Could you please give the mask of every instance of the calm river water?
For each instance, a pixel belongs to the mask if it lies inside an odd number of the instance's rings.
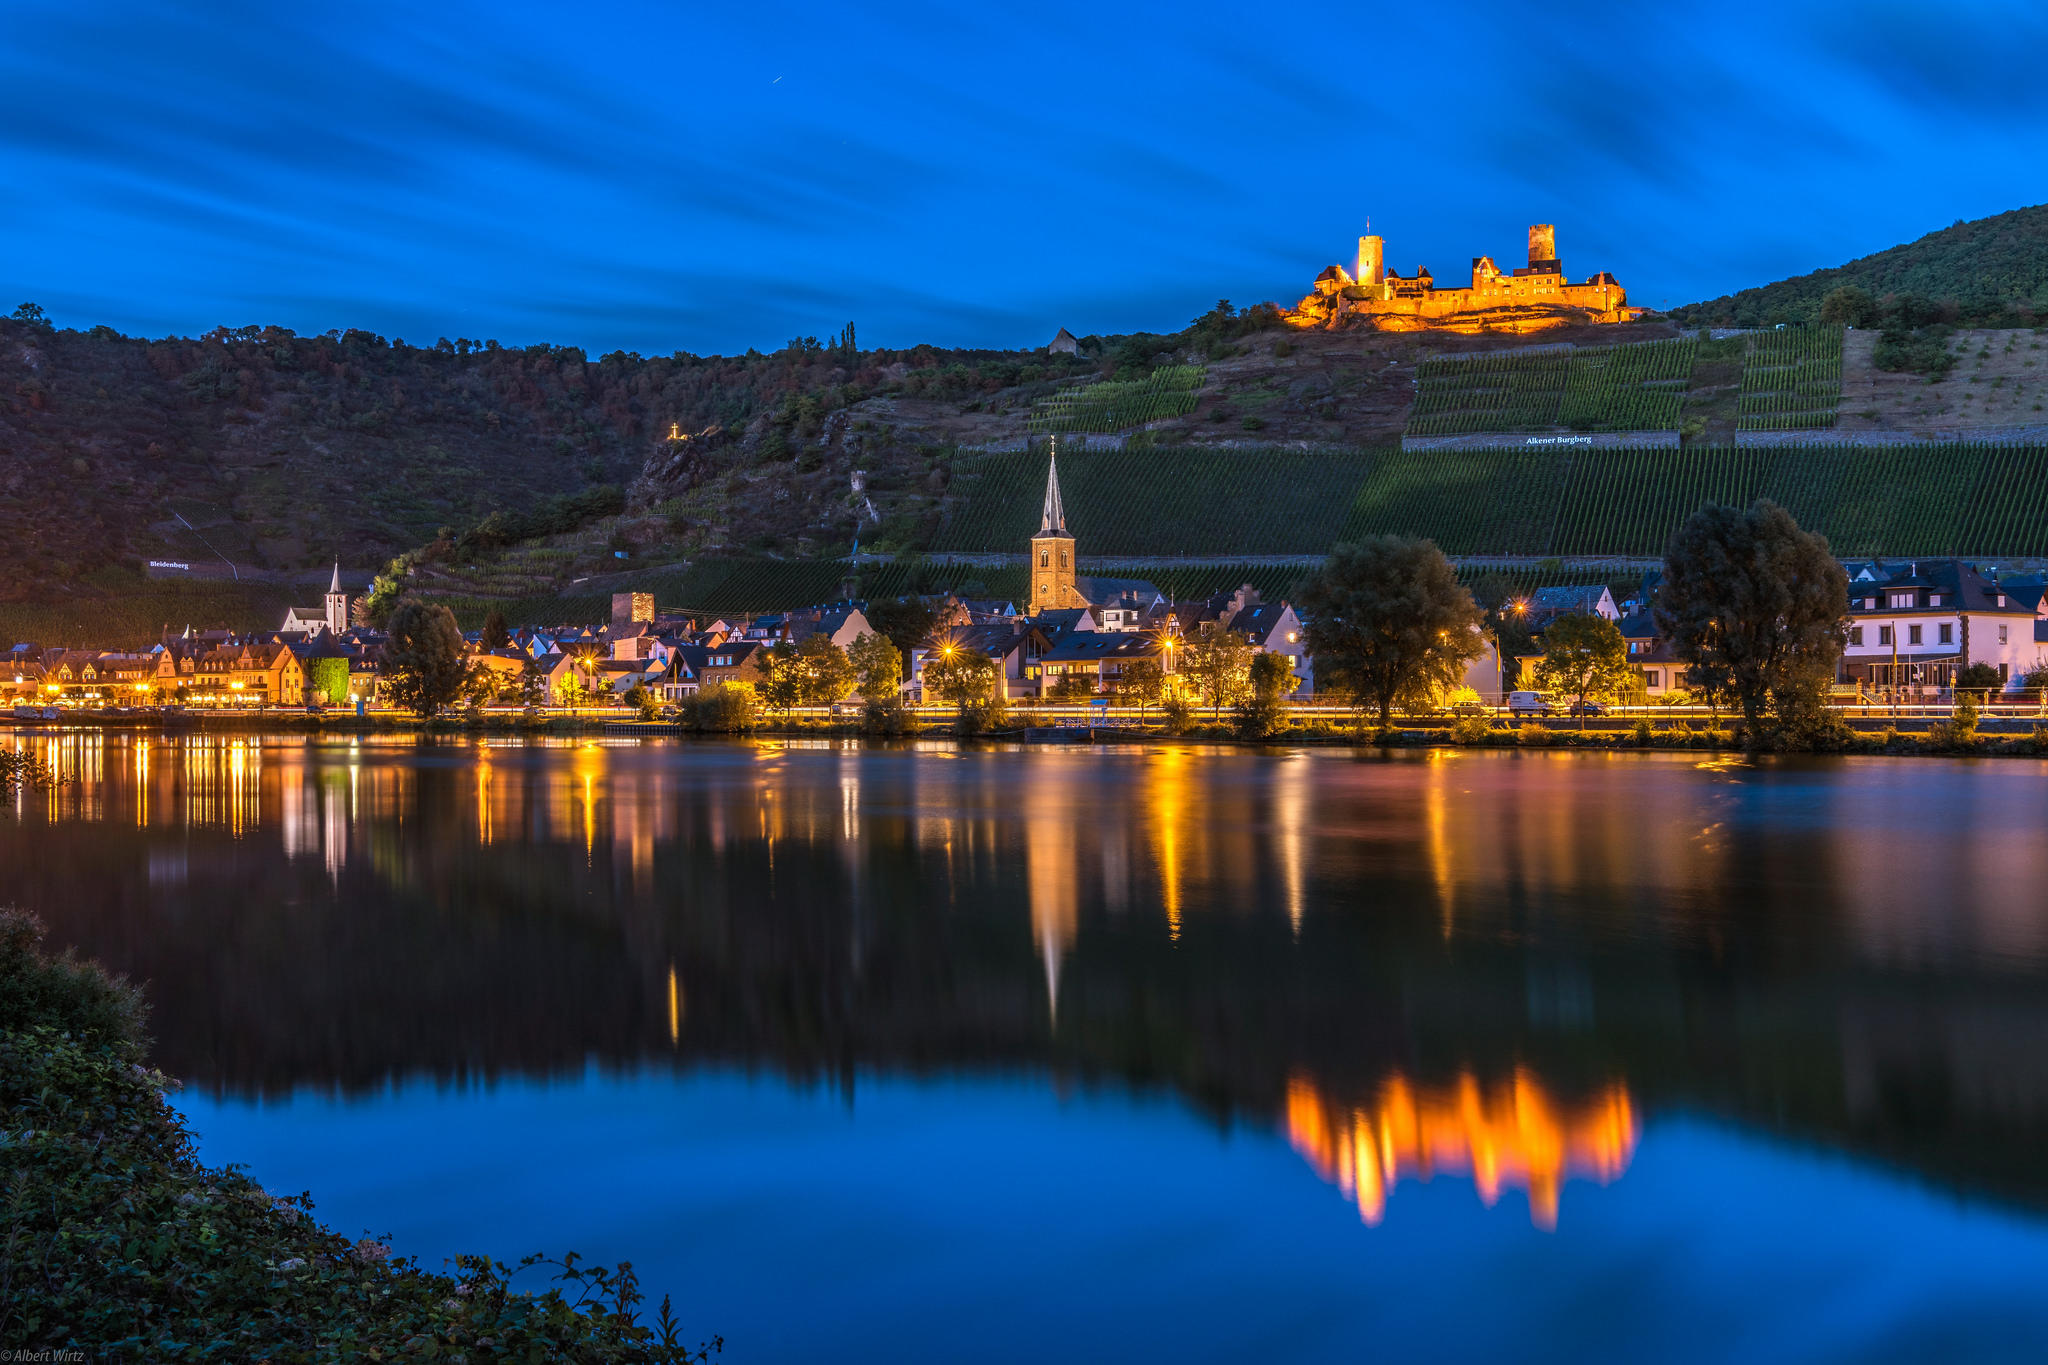
[[[243,739],[81,733],[29,739],[78,781],[0,821],[1,896],[40,912],[53,936],[148,984],[158,1050],[210,1161],[243,1163],[273,1191],[311,1190],[331,1226],[383,1234],[420,1257],[573,1249],[636,1269],[734,1360],[1507,1360],[1595,1361],[2011,1360],[2048,1354],[2048,776],[2038,763],[1862,759],[1754,764],[1693,756],[1490,752],[1262,754],[1183,748],[955,752],[949,745]]]

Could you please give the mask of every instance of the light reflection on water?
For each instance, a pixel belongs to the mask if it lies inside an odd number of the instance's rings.
[[[865,1259],[873,1295],[921,1300],[924,1339],[962,1349],[995,1306],[907,1244],[899,1229],[942,1224],[950,1257],[1032,1281],[1038,1298],[1014,1355],[1085,1330],[1146,1352],[1112,1310],[1186,1291],[1131,1251],[1198,1223],[1208,1331],[1187,1353],[1338,1356],[1422,1327],[1420,1290],[1398,1309],[1353,1276],[1392,1257],[1466,1275],[1504,1318],[1598,1356],[1680,1329],[1683,1308],[1716,1315],[1714,1256],[1762,1256],[1769,1211],[1800,1180],[1832,1193],[1837,1229],[1791,1228],[1768,1251],[1842,1269],[1863,1263],[1836,1230],[1892,1239],[1888,1274],[1939,1252],[2005,1266],[1966,1294],[1923,1266],[1915,1294],[1872,1301],[1831,1328],[1830,1351],[1910,1315],[1964,1343],[2030,1344],[2048,1319],[2014,1287],[2048,1268],[2039,1150],[2048,1132],[2048,873],[2042,765],[1875,760],[1698,766],[1689,756],[1548,753],[1252,754],[1194,748],[959,752],[949,744],[331,741],[88,731],[17,737],[74,780],[0,826],[13,897],[49,919],[55,936],[149,982],[161,1060],[182,1076],[208,1153],[439,1251],[579,1247],[707,1286],[709,1328],[795,1358],[885,1330],[903,1305],[812,1291],[804,1332],[778,1325],[791,1306],[771,1243],[706,1264],[692,1220],[753,1247],[730,1213]],[[1658,1240],[1669,1319],[1554,1321],[1554,1300],[1582,1302],[1634,1238]],[[1010,1188],[1056,1148],[1091,1194],[1066,1229],[1000,1227]],[[523,1140],[573,1131],[648,1185],[565,1206],[551,1193],[598,1162],[520,1155]],[[1727,1332],[1662,1342],[1672,1358],[1713,1359],[1747,1321],[1779,1322],[1762,1355],[1788,1352],[1804,1321],[1787,1288],[1726,1318]],[[1736,1222],[1701,1232],[1691,1200],[1660,1175],[1681,1150],[1756,1235],[1745,1254]],[[751,1114],[748,1141],[675,1149],[641,1120],[653,1112],[690,1126]],[[788,1164],[837,1175],[867,1202],[828,1214]],[[928,1150],[946,1134],[979,1152],[956,1169]],[[1134,1169],[1148,1159],[1179,1174],[1170,1200]],[[1306,1246],[1343,1260],[1344,1270],[1300,1264]]]

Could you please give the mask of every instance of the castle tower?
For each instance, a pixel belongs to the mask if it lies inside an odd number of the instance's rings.
[[[337,560],[328,591],[325,596],[325,617],[329,631],[338,635],[349,628],[349,598],[340,582]]]
[[[1375,234],[1359,237],[1357,281],[1361,285],[1376,286],[1384,284],[1384,240]]]
[[[1557,260],[1554,225],[1546,224],[1530,225],[1528,232],[1528,264],[1531,268],[1548,265],[1554,266]]]
[[[1050,462],[1040,530],[1031,539],[1031,598],[1028,609],[1030,614],[1085,605],[1076,587],[1075,540],[1066,527],[1058,480],[1055,445]]]

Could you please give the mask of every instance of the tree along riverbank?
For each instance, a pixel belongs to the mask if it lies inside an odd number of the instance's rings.
[[[335,1362],[397,1358],[702,1363],[720,1343],[685,1348],[665,1297],[651,1327],[637,1321],[641,1295],[628,1264],[613,1270],[532,1256],[511,1266],[485,1257],[459,1257],[451,1274],[429,1272],[375,1239],[351,1240],[314,1222],[309,1195],[272,1196],[235,1168],[205,1167],[180,1116],[165,1098],[179,1083],[148,1066],[142,993],[91,964],[41,951],[41,925],[29,915],[0,908],[0,1188],[8,1234],[0,1243],[0,1340],[38,1358],[149,1361],[248,1359]],[[560,1286],[528,1292],[511,1287],[523,1270],[531,1282],[548,1276]]]

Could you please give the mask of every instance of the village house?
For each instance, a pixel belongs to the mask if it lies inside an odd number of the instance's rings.
[[[664,702],[678,702],[695,695],[700,688],[702,673],[712,652],[711,648],[702,645],[680,644],[670,650],[661,671],[653,675],[647,684]]]
[[[1539,589],[1527,600],[1527,614],[1531,625],[1540,626],[1563,616],[1574,615],[1597,615],[1609,621],[1618,621],[1622,615],[1609,588],[1603,584],[1553,586]]]
[[[305,681],[304,667],[290,648],[278,642],[254,642],[238,645],[226,644],[203,653],[196,661],[190,699],[202,705],[255,706],[303,704]]]
[[[1064,635],[1037,660],[1041,695],[1051,695],[1062,679],[1082,678],[1093,693],[1116,693],[1128,667],[1138,660],[1161,661],[1166,648],[1164,639],[1156,633],[1121,631],[1072,631]]]
[[[1624,638],[1629,666],[1640,676],[1646,695],[1654,699],[1671,691],[1684,689],[1684,664],[1677,657],[1669,641],[1659,629],[1653,616],[1645,611],[1622,617],[1616,624]]]
[[[728,640],[709,651],[699,672],[699,689],[731,683],[744,683],[758,687],[766,680],[760,665],[760,652],[768,646],[762,641]]]
[[[1002,694],[1006,699],[1029,698],[1039,694],[1037,661],[1051,648],[1051,639],[1035,619],[1004,624],[957,626],[950,629],[938,647],[912,649],[909,685],[916,700],[934,700],[925,692],[924,671],[931,660],[950,650],[972,650],[982,652],[995,661]]]
[[[2043,586],[2030,580],[2002,583],[1961,560],[1913,560],[1905,563],[1855,562],[1850,564],[1849,605],[1840,680],[1876,694],[1919,694],[1951,688],[1958,670],[1982,663],[1997,670],[2001,688],[2018,688],[2021,678],[2048,654],[2048,616],[2043,616]]]

